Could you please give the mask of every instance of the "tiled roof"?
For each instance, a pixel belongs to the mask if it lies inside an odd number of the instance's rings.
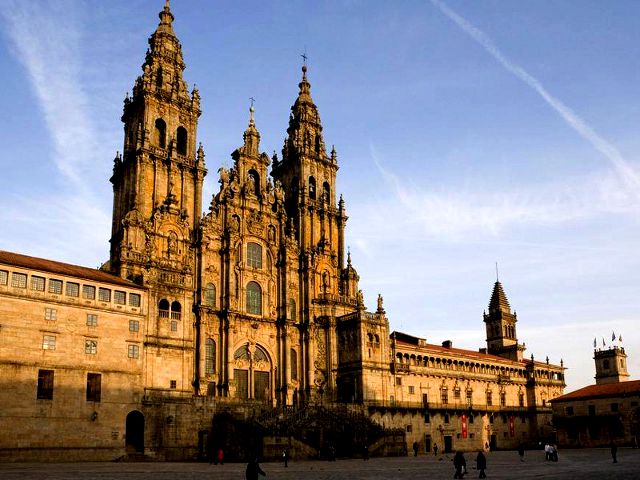
[[[551,402],[561,402],[594,398],[619,397],[633,395],[640,395],[640,380],[634,381],[625,381],[617,383],[587,386],[575,391],[566,394],[551,400]]]
[[[141,289],[142,287],[132,282],[111,274],[95,269],[34,257],[0,250],[0,264],[3,264],[45,272],[107,283]]]
[[[396,344],[400,347],[411,348],[417,352],[421,352],[425,353],[434,352],[465,357],[478,360],[493,361],[499,361],[504,363],[515,364],[519,363],[510,360],[506,358],[495,355],[483,353],[477,351],[454,348],[453,347],[449,348],[433,344],[426,344],[423,346],[418,346],[414,344],[397,340]]]

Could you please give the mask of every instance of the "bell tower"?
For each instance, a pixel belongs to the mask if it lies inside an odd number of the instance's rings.
[[[190,93],[182,75],[185,68],[181,45],[173,30],[173,17],[168,0],[159,15],[160,23],[149,39],[149,47],[142,67],[143,73],[135,81],[132,97],[126,96],[122,118],[124,125],[124,141],[123,154],[115,156],[112,181],[114,194],[110,262],[110,270],[123,277],[142,283],[172,277],[172,273],[181,272],[192,263],[187,254],[191,250],[202,209],[201,205],[202,185],[206,172],[202,146],[196,150],[197,121],[200,114],[200,97],[196,87]],[[168,270],[166,275],[151,275],[149,265],[156,265]]]
[[[145,385],[154,392],[198,392],[198,362],[199,322],[193,317],[194,293],[199,291],[198,276],[197,234],[202,213],[202,184],[206,173],[203,146],[196,147],[197,122],[201,113],[199,92],[195,87],[190,93],[182,74],[185,68],[181,45],[173,29],[174,17],[166,0],[157,28],[148,40],[149,45],[142,68],[143,72],[135,81],[132,96],[126,95],[122,119],[124,126],[124,154],[115,156],[112,181],[114,194],[112,230],[109,264],[104,266],[115,274],[148,287],[149,300],[145,342]]]
[[[516,327],[517,317],[516,312],[512,313],[507,297],[500,282],[496,280],[489,304],[489,312],[483,314],[485,325],[486,323],[487,345],[487,353],[502,356],[514,360],[521,361],[525,347],[517,342]]]
[[[624,348],[617,345],[607,349],[594,351],[594,356],[596,371],[595,379],[597,384],[617,383],[628,380],[629,376],[627,369],[626,354]]]

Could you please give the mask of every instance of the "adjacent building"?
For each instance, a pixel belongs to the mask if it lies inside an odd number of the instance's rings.
[[[629,375],[627,371],[627,356],[624,347],[616,345],[609,348],[593,350],[596,369],[596,383],[558,397],[552,400],[553,410],[553,422],[557,432],[558,442],[565,446],[586,447],[608,446],[612,441],[616,443],[637,446],[640,433],[640,381],[628,381]]]

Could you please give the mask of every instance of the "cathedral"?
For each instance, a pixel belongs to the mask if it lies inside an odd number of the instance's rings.
[[[109,260],[98,270],[0,250],[0,428],[0,460],[109,460],[136,453],[159,459],[190,459],[202,453],[217,433],[214,417],[221,412],[261,424],[268,430],[274,414],[285,422],[291,412],[317,408],[343,410],[400,435],[407,446],[417,443],[422,450],[443,449],[509,448],[553,435],[550,400],[564,392],[564,366],[524,357],[516,332],[516,319],[500,281],[495,283],[484,318],[488,346],[475,351],[456,349],[449,340],[438,346],[405,333],[391,331],[381,295],[373,312],[367,311],[358,285],[359,277],[345,248],[346,207],[335,187],[339,164],[335,149],[327,150],[318,111],[304,65],[281,155],[260,152],[260,137],[252,106],[240,146],[232,154],[233,166],[218,170],[219,191],[203,205],[203,182],[207,172],[204,149],[196,140],[201,96],[184,81],[185,62],[168,0],[149,42],[142,69],[123,105],[124,145],[113,164],[113,210]],[[291,426],[287,442],[302,441]],[[300,452],[323,448],[317,444],[297,447]]]

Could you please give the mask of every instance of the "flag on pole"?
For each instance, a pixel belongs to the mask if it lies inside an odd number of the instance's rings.
[[[605,347],[605,341],[603,336],[602,341],[602,346]]]
[[[593,344],[594,350],[597,346],[597,341],[595,337],[594,338]]]
[[[622,342],[622,338],[621,333],[619,337],[619,342]]]
[[[615,341],[616,340],[616,336],[614,331],[612,331],[612,341]]]

